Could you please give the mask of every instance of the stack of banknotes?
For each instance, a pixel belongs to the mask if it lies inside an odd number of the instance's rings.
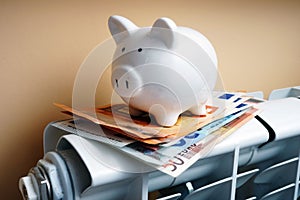
[[[69,120],[65,120],[54,123],[53,126],[84,137],[108,144],[133,157],[157,169],[174,177],[178,176],[199,159],[205,157],[214,147],[218,143],[224,139],[250,120],[261,111],[254,106],[258,103],[262,102],[263,100],[248,96],[243,93],[215,92],[206,107],[207,115],[199,116],[195,116],[188,112],[182,113],[174,126],[170,127],[162,127],[155,123],[155,119],[146,113],[137,117],[130,116],[128,106],[124,104],[120,104],[103,106],[92,109],[75,109],[62,104],[55,103],[64,113],[71,114],[75,117]]]

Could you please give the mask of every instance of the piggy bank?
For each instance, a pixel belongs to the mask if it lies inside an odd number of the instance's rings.
[[[114,90],[129,107],[130,114],[134,116],[147,112],[154,117],[156,122],[162,126],[173,126],[177,122],[179,115],[185,112],[195,115],[206,115],[206,103],[210,98],[217,79],[217,59],[215,51],[208,39],[198,32],[190,28],[177,26],[170,18],[158,18],[151,27],[138,27],[128,19],[120,16],[111,16],[108,21],[108,26],[116,44],[116,48],[113,56],[111,81]]]

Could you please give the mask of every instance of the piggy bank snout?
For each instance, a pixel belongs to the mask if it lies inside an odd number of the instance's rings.
[[[134,92],[141,87],[142,87],[142,83],[141,78],[139,74],[133,67],[124,65],[126,66],[118,66],[113,70],[111,79],[113,87],[117,94],[123,97],[129,98],[133,96]]]

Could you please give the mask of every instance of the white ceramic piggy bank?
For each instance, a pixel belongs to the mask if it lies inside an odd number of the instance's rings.
[[[157,123],[163,126],[171,126],[176,123],[180,114],[186,111],[190,111],[193,115],[206,115],[206,110],[205,105],[211,94],[216,82],[217,76],[217,60],[215,51],[210,42],[203,35],[192,29],[184,27],[178,27],[171,19],[165,18],[156,19],[152,27],[140,28],[126,18],[119,16],[110,16],[108,23],[110,31],[117,45],[114,56],[112,66],[112,73],[111,82],[116,93],[128,104],[131,115],[138,115],[143,112],[147,112],[154,117]]]

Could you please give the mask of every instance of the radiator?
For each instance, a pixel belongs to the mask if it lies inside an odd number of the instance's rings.
[[[118,200],[122,199],[129,200],[144,200],[148,199],[165,200],[251,200],[255,199],[270,200],[300,200],[300,166],[300,87],[292,87],[273,91],[270,95],[268,101],[258,105],[263,111],[258,115],[216,146],[205,158],[199,160],[179,176],[175,178],[154,169],[105,144],[90,140],[57,128],[53,126],[54,121],[46,127],[44,133],[44,157],[38,161],[36,166],[31,169],[27,176],[20,178],[19,187],[24,199],[54,199],[73,200],[77,199],[86,200]],[[132,168],[139,168],[148,169],[143,173],[128,172]],[[115,166],[108,165],[105,160],[99,158],[99,155],[105,155]],[[260,96],[260,92],[252,94]]]

